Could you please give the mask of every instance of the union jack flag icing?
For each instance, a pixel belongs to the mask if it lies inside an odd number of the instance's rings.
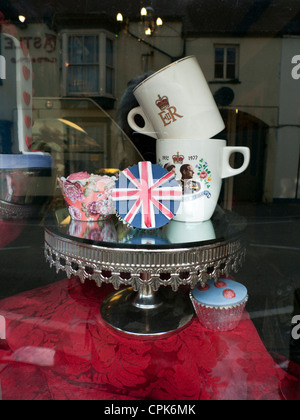
[[[157,165],[153,165],[151,162],[143,161],[121,172],[120,176],[116,183],[116,188],[112,190],[112,198],[115,203],[116,209],[118,213],[125,222],[135,227],[143,229],[152,229],[161,227],[170,221],[175,215],[179,207],[182,196],[181,188],[174,178],[174,174]]]

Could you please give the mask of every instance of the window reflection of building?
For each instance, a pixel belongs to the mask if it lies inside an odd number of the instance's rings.
[[[106,112],[97,106],[95,102],[89,98],[85,99],[77,98],[52,98],[46,102],[41,98],[35,98],[33,115],[35,122],[33,129],[33,150],[43,150],[52,154],[59,176],[68,176],[71,172],[87,171],[91,173],[98,173],[101,168],[112,168],[123,169],[139,161],[141,157],[120,128]]]
[[[215,55],[215,60],[214,75],[215,79],[229,80],[233,80],[238,78],[238,52],[239,50],[237,45],[229,45],[223,44],[225,45],[215,45],[214,49]]]
[[[63,83],[63,92],[64,96],[105,96],[112,97],[114,94],[114,44],[113,35],[105,31],[76,30],[76,31],[69,30],[62,33],[63,53],[62,61],[63,63],[62,71]]]
[[[149,36],[144,33],[145,26],[139,15],[141,7],[114,1],[96,2],[79,0],[70,7],[71,2],[63,0],[57,5],[49,7],[43,2],[27,1],[25,10],[21,0],[14,0],[14,8],[7,7],[8,0],[1,6],[2,18],[2,34],[10,30],[7,21],[14,24],[14,32],[30,52],[33,67],[35,96],[47,99],[53,97],[90,97],[115,118],[117,108],[128,81],[148,71],[157,71],[181,56],[196,55],[214,96],[223,99],[217,104],[224,114],[229,116],[225,121],[229,143],[242,143],[260,152],[251,152],[251,164],[244,174],[234,179],[237,202],[243,197],[262,197],[263,201],[271,202],[275,199],[299,199],[300,195],[298,97],[300,83],[290,75],[295,65],[290,62],[292,58],[299,55],[299,5],[289,8],[280,0],[265,3],[257,9],[256,2],[223,2],[212,0],[199,5],[193,1],[184,4],[178,0],[174,0],[168,11],[160,1],[153,2],[155,17],[162,16],[164,25],[156,26]],[[240,188],[239,184],[249,176],[254,177],[254,164],[261,186],[251,188],[255,195],[248,189]],[[1,47],[3,56],[8,52],[11,45],[6,38]],[[19,12],[27,16],[24,24],[18,21]],[[10,129],[3,120],[0,135]],[[122,13],[125,19],[116,20],[117,13]],[[73,53],[77,54],[75,62],[68,59]],[[285,168],[283,180],[282,162],[289,163]],[[78,52],[82,49],[82,43],[87,55]]]

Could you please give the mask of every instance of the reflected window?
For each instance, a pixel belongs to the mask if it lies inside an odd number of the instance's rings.
[[[62,33],[63,58],[63,96],[104,96],[113,97],[114,93],[114,40],[113,35],[103,31],[92,32],[72,31],[67,31]]]
[[[238,46],[230,45],[215,45],[214,54],[215,58],[214,69],[214,78],[222,80],[229,80],[238,79]]]

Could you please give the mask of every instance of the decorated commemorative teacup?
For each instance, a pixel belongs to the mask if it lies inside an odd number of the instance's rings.
[[[157,164],[174,173],[176,179],[182,189],[182,202],[173,220],[188,222],[202,222],[210,219],[213,214],[217,204],[221,189],[223,179],[229,177],[237,175],[246,170],[250,160],[250,151],[248,147],[243,147],[235,146],[231,147],[226,145],[226,140],[218,139],[197,140],[193,139],[161,139],[157,140],[156,151]],[[230,164],[230,156],[234,153],[242,153],[244,160],[241,166],[237,168],[233,168]]]
[[[212,94],[197,60],[194,56],[189,56],[175,62],[155,73],[146,79],[137,86],[133,93],[140,106],[131,110],[128,115],[128,122],[131,128],[137,132],[159,139],[202,139],[210,138],[221,132],[225,126]],[[135,117],[140,114],[144,121],[143,128],[136,124]]]

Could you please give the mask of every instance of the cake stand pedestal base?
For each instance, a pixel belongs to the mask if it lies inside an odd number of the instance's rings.
[[[144,285],[141,291],[136,292],[130,287],[116,292],[108,296],[103,302],[100,310],[102,318],[107,324],[120,333],[130,334],[139,339],[144,339],[165,338],[171,335],[187,325],[193,319],[194,311],[190,299],[179,292],[173,292],[169,287],[161,287],[157,292],[153,292],[150,286]]]

